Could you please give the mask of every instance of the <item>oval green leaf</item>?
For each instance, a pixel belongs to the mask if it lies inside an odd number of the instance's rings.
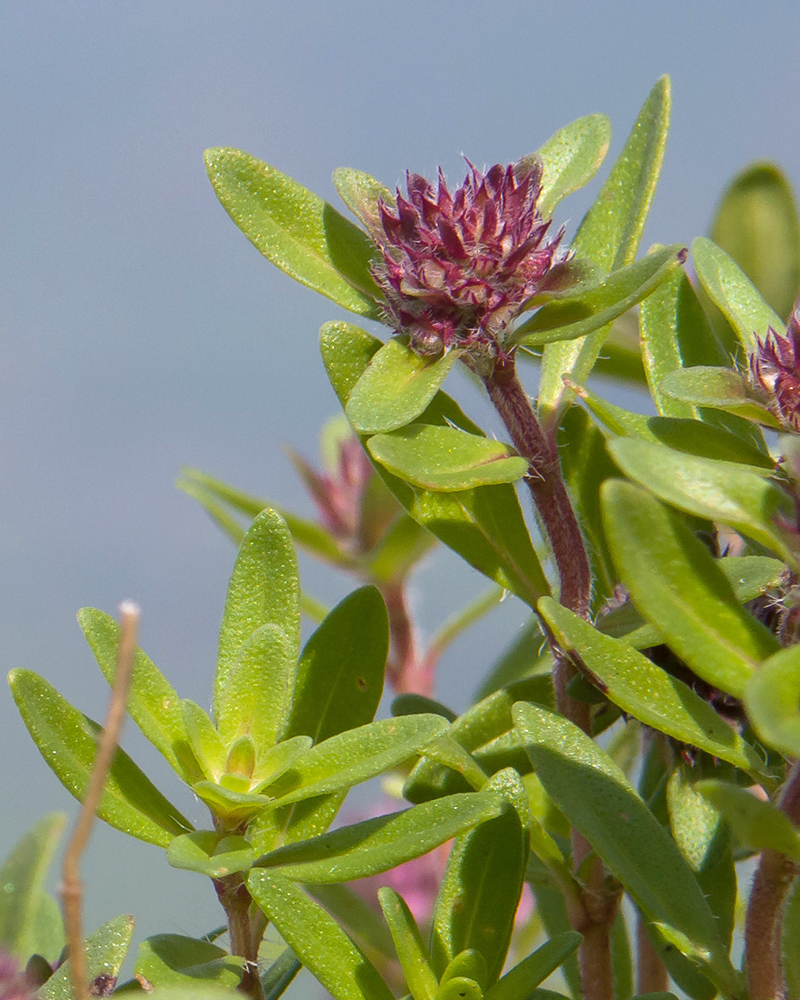
[[[435,715],[419,715],[377,721],[333,736],[295,757],[291,768],[279,776],[276,781],[266,787],[265,792],[273,797],[272,806],[280,807],[305,799],[345,789],[377,775],[416,754],[450,727],[445,720]]]
[[[651,90],[624,146],[593,204],[580,226],[572,245],[576,257],[593,261],[609,272],[634,262],[662,165],[670,119],[671,95],[669,77],[661,77]],[[561,412],[571,396],[563,381],[565,373],[579,383],[585,382],[597,358],[608,331],[601,328],[587,340],[575,340],[547,345],[543,355],[539,393],[539,408],[546,426],[557,426]]]
[[[785,317],[791,312],[800,286],[800,225],[797,206],[790,184],[780,169],[771,163],[759,163],[748,167],[737,175],[724,193],[712,224],[711,237],[716,244],[726,251],[744,271],[776,313]]]
[[[375,246],[363,231],[343,217],[331,206],[285,174],[240,150],[227,148],[214,148],[206,151],[205,159],[208,175],[220,201],[234,222],[265,257],[291,277],[326,296],[344,308],[363,316],[378,318],[376,299],[381,297],[368,269]]]
[[[367,877],[381,873],[427,853],[442,844],[482,823],[498,816],[504,807],[502,798],[495,793],[479,792],[450,796],[341,828],[312,839],[282,847],[257,859],[254,867],[267,868],[280,867],[282,874],[291,879],[312,884],[338,883]]]
[[[535,988],[557,969],[571,955],[575,952],[582,940],[582,935],[574,931],[567,931],[553,937],[508,972],[486,992],[485,1000],[525,1000]]]
[[[785,334],[785,325],[779,316],[773,311],[747,276],[729,255],[709,239],[698,236],[692,244],[692,255],[698,278],[709,297],[722,312],[737,334],[743,347],[748,354],[755,350],[755,336],[764,338],[769,327],[781,334]]]
[[[390,887],[384,886],[378,890],[378,899],[386,922],[389,928],[400,964],[413,1000],[434,1000],[438,984],[437,980],[431,968],[429,955],[411,911],[401,896]]]
[[[244,959],[230,954],[223,949],[205,940],[177,934],[159,934],[146,939],[140,944],[134,968],[135,976],[154,987],[185,985],[201,982],[205,984],[214,983],[232,988],[238,985],[242,977]]]
[[[800,861],[800,832],[785,813],[771,803],[757,798],[744,788],[715,779],[706,779],[696,783],[694,787],[725,817],[739,843],[744,847],[759,850],[772,849],[795,861]]]
[[[24,964],[34,953],[43,954],[37,939],[37,919],[45,897],[44,886],[46,875],[68,817],[63,813],[52,813],[41,818],[17,843],[0,868],[0,884],[3,888],[0,898],[0,947]],[[58,956],[49,956],[53,960]]]
[[[665,377],[659,387],[661,393],[673,399],[688,403],[695,407],[704,406],[725,411],[779,430],[782,425],[762,401],[745,375],[730,368],[703,366],[697,366],[674,371]]]
[[[369,439],[367,446],[371,456],[391,473],[414,485],[438,492],[452,492],[489,484],[513,482],[522,478],[528,471],[528,462],[517,454],[511,446],[486,437],[469,434],[456,428],[417,424],[411,424],[391,434],[377,434]]]
[[[264,753],[276,743],[285,726],[292,695],[287,679],[293,675],[297,663],[292,658],[290,644],[283,630],[272,622],[258,627],[242,646],[237,659],[230,670],[224,696],[219,699],[217,727],[223,745],[230,746],[240,735],[247,734],[251,736],[259,753]]]
[[[175,745],[185,742],[186,736],[182,720],[180,699],[173,687],[141,649],[136,650],[127,711],[144,735],[162,754],[180,776],[187,777],[175,752]],[[78,612],[78,622],[107,681],[113,685],[116,668],[120,626],[112,617],[96,609],[85,608]]]
[[[99,979],[98,986],[109,984],[116,981],[130,945],[134,927],[134,918],[128,915],[120,915],[104,924],[86,939],[83,946],[86,978],[91,983]],[[39,990],[36,995],[39,1000],[75,1000],[71,982],[71,965],[68,958],[54,973]]]
[[[223,706],[232,672],[236,667],[245,644],[257,629],[266,624],[276,625],[285,636],[287,643],[286,671],[283,680],[287,694],[292,690],[300,639],[299,581],[296,557],[288,527],[277,511],[267,508],[258,515],[242,541],[230,581],[219,636],[218,662],[214,683],[213,705],[215,718],[219,718],[226,710]],[[284,700],[282,707],[288,711],[288,703]]]
[[[791,505],[785,493],[762,476],[733,463],[701,458],[679,453],[662,445],[629,437],[608,441],[608,449],[623,472],[649,489],[664,501],[691,514],[726,524],[770,549],[793,563],[795,558],[791,549],[784,540],[777,523],[779,516],[792,517]]]
[[[678,268],[682,266],[688,253],[687,249],[677,244],[654,252],[634,263],[608,274],[599,282],[588,287],[578,286],[576,295],[561,297],[544,305],[527,321],[514,332],[513,340],[525,346],[533,346],[566,340],[581,338],[607,325],[650,294]]]
[[[167,850],[167,860],[172,867],[196,872],[212,878],[221,878],[250,868],[257,855],[249,842],[240,836],[225,836],[213,831],[196,831],[171,840]]]
[[[645,618],[656,626],[672,650],[705,681],[725,692],[741,698],[746,683],[761,660],[779,649],[778,639],[763,625],[741,607],[729,582],[706,547],[673,511],[667,508],[642,487],[619,480],[609,480],[602,487],[602,504],[606,536],[622,583]]]
[[[388,615],[383,599],[375,587],[364,587],[352,593],[333,609],[313,634],[304,648],[299,661],[291,711],[284,738],[305,735],[320,743],[337,734],[371,722],[381,698],[389,639]]]
[[[383,201],[388,207],[394,207],[396,202],[395,196],[379,181],[363,171],[350,168],[337,168],[333,173],[334,186],[344,202],[369,231],[380,226],[379,202]]]
[[[679,929],[702,957],[705,970],[723,992],[737,990],[740,978],[731,965],[713,915],[695,877],[674,842],[608,755],[593,741],[569,721],[535,705],[519,703],[512,709],[516,725],[538,777],[554,802],[563,811],[625,888],[647,917]]]
[[[610,145],[611,135],[611,122],[604,114],[592,114],[576,120],[559,130],[533,155],[541,161],[543,167],[542,192],[537,206],[544,217],[548,217],[563,198],[586,185],[596,173],[603,161]],[[520,162],[525,163],[527,157]]]
[[[654,729],[726,761],[755,776],[755,780],[764,780],[764,767],[760,757],[716,712],[709,704],[687,686],[621,640],[601,633],[591,625],[550,599],[545,597],[540,604],[541,614],[552,630],[558,645],[581,665],[609,699],[630,715]]]
[[[475,949],[485,959],[489,985],[495,984],[502,970],[510,941],[516,911],[523,885],[528,853],[527,840],[516,810],[509,808],[496,818],[484,823],[458,839],[451,853],[435,904],[431,928],[431,957],[434,970],[442,975],[449,964],[464,950]]]
[[[345,411],[355,430],[360,433],[372,433],[395,430],[411,422],[425,410],[437,392],[458,358],[460,352],[453,350],[436,359],[421,356],[410,349],[406,337],[396,337],[391,339],[376,352],[349,395]]]
[[[744,699],[749,719],[759,736],[765,743],[792,758],[800,758],[800,654],[800,646],[795,645],[779,651],[764,662],[750,679],[745,689]]]
[[[436,493],[409,486],[383,470],[383,479],[413,519],[454,550],[471,565],[499,585],[514,593],[533,607],[540,596],[550,590],[530,538],[515,490],[511,484],[498,484],[450,494]],[[350,393],[371,359],[381,347],[381,342],[364,331],[349,324],[328,323],[321,330],[321,348],[328,375],[342,405],[346,405]],[[466,417],[450,398],[439,391],[419,421],[441,426],[451,424],[471,433],[480,434],[480,429]]]
[[[78,711],[46,681],[31,671],[19,669],[9,673],[9,684],[20,713],[33,739],[47,763],[70,793],[81,802],[95,757],[100,726]],[[165,847],[173,837],[191,830],[193,826],[155,787],[124,751],[117,748],[97,812],[98,816],[110,825],[138,839]]]
[[[276,872],[258,868],[249,874],[247,884],[255,902],[274,923],[297,957],[314,975],[335,1000],[394,1000],[393,994],[375,968],[338,925],[334,919],[308,897],[295,883]]]

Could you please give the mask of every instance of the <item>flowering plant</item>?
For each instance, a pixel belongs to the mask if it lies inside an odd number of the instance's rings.
[[[207,828],[197,830],[118,749],[96,814],[124,832],[165,848],[171,865],[210,877],[225,914],[228,950],[207,938],[161,935],[141,945],[130,989],[160,992],[178,983],[187,996],[279,997],[304,965],[336,1000],[416,1000],[670,997],[670,987],[698,1000],[800,996],[800,893],[793,892],[800,859],[800,656],[796,575],[800,570],[800,316],[792,312],[800,283],[800,229],[792,195],[778,170],[761,164],[739,176],[722,200],[710,238],[693,241],[693,282],[684,245],[658,246],[636,256],[664,156],[670,109],[669,82],[657,82],[591,208],[573,235],[552,220],[561,199],[593,179],[610,145],[610,125],[602,114],[580,119],[513,164],[469,169],[460,187],[408,174],[403,194],[356,170],[338,170],[334,183],[359,225],[276,169],[235,149],[208,151],[209,178],[228,213],[266,258],[346,310],[389,327],[383,340],[350,322],[328,322],[320,334],[323,363],[346,416],[323,432],[324,471],[293,458],[317,508],[318,521],[306,520],[191,469],[180,482],[240,545],[223,615],[211,713],[180,697],[141,650],[135,654],[128,713],[210,813]],[[490,670],[476,702],[459,717],[433,698],[436,661],[449,641],[492,607],[506,593],[530,608],[530,625]],[[11,689],[33,737],[62,782],[80,799],[86,794],[98,728],[31,671],[14,671]],[[59,821],[51,818],[34,833],[28,857],[7,863],[29,880],[7,910],[24,930],[0,941],[27,964],[43,998],[67,997],[81,990],[57,962],[60,929],[43,932],[41,878]],[[438,540],[489,580],[492,587],[422,648],[407,597],[412,570]],[[359,588],[330,612],[300,590],[294,545],[356,577]],[[407,806],[330,830],[350,787],[384,774]],[[112,992],[131,929],[114,923],[87,940],[87,963],[96,994]],[[496,412],[498,438],[486,434],[441,387],[459,362],[484,389]],[[120,629],[106,614],[85,609],[79,619],[104,675],[114,682],[122,664]],[[625,411],[586,383],[596,369],[649,392],[656,417]],[[408,863],[425,855],[439,885],[415,916],[400,891],[413,891]],[[385,678],[397,694],[391,718],[374,721]],[[346,883],[378,877],[377,909]],[[319,624],[303,646],[301,613]],[[535,400],[526,384],[535,363],[540,367]],[[531,497],[536,531],[521,501]],[[265,947],[268,924],[281,935]]]

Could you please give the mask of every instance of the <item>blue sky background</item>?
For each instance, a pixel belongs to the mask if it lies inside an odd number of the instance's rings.
[[[308,512],[280,446],[285,441],[313,457],[318,426],[337,409],[317,354],[317,328],[340,311],[270,267],[231,224],[208,185],[200,156],[208,145],[234,145],[266,160],[334,202],[331,171],[353,165],[394,186],[407,168],[431,174],[438,164],[460,181],[465,153],[477,164],[516,160],[575,117],[600,110],[611,116],[617,152],[653,82],[665,71],[674,79],[673,129],[645,243],[687,241],[705,231],[719,193],[734,173],[753,159],[775,160],[800,187],[798,8],[795,0],[765,3],[617,0],[612,3],[513,1],[492,5],[463,2],[163,2],[121,4],[29,1],[0,8],[0,91],[4,94],[0,156],[0,228],[7,248],[0,274],[0,451],[5,484],[0,505],[0,647],[5,666],[37,669],[92,717],[103,715],[107,689],[74,621],[75,610],[89,604],[111,611],[127,596],[143,605],[142,644],[183,694],[207,705],[220,613],[234,552],[201,511],[172,485],[180,466],[189,464]],[[137,914],[140,936],[159,931],[203,932],[218,922],[216,902],[203,880],[169,870],[159,851],[98,828],[86,867],[88,927],[123,911]],[[6,807],[0,826],[0,853],[45,810],[73,806],[37,754],[7,694],[0,697],[0,739]],[[440,696],[462,709],[481,672],[523,616],[510,601],[482,630],[455,648],[442,668]],[[417,586],[421,620],[428,630],[481,586],[478,579],[445,556],[425,565]],[[204,812],[185,798],[131,726],[125,744],[199,822]],[[304,582],[330,602],[344,592],[342,583],[303,562]],[[565,203],[561,217],[575,227],[598,182]]]

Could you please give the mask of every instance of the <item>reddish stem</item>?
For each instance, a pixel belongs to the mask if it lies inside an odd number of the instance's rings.
[[[483,377],[485,387],[519,454],[528,460],[529,470],[524,480],[532,496],[544,533],[552,549],[560,580],[560,602],[564,606],[588,620],[590,610],[591,572],[583,537],[562,476],[555,439],[544,432],[517,375],[513,356],[498,359],[491,374]],[[596,857],[590,864],[588,879],[570,914],[573,927],[584,935],[580,951],[581,981],[585,1000],[610,1000],[613,996],[610,937],[620,898],[620,887],[609,885],[600,859]],[[553,682],[558,711],[588,734],[591,734],[591,707],[570,697],[568,688],[577,669],[550,638],[554,656]],[[591,846],[577,830],[572,831],[574,865],[577,870],[592,851]]]
[[[798,873],[798,865],[779,852],[768,849],[763,851],[754,877],[745,923],[745,946],[746,966],[751,1000],[784,1000],[786,992],[782,966],[782,928],[783,914],[790,889]],[[780,808],[796,825],[800,825],[800,764],[794,763],[779,803]]]

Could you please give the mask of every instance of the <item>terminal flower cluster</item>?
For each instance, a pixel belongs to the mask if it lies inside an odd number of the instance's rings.
[[[756,337],[756,350],[750,355],[750,370],[753,381],[766,395],[771,410],[786,428],[800,432],[800,309],[794,311],[788,323],[786,336],[781,336],[770,326],[764,339]]]
[[[496,164],[483,173],[471,164],[463,184],[451,193],[440,168],[437,187],[418,174],[407,174],[407,198],[398,191],[395,208],[382,201],[378,219],[370,224],[371,235],[382,252],[372,271],[384,294],[387,321],[398,331],[409,335],[411,347],[421,355],[437,355],[451,348],[487,350],[494,357],[502,354],[504,331],[539,288],[553,266],[567,256],[562,249],[563,228],[548,240],[551,223],[537,208],[542,188],[542,164],[534,157],[509,165]]]

